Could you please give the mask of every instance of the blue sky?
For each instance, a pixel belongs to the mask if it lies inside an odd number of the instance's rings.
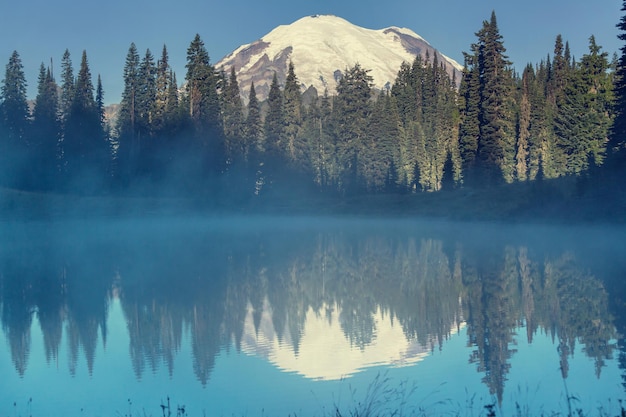
[[[124,59],[130,43],[135,42],[142,55],[148,47],[158,57],[163,44],[167,45],[179,82],[184,79],[186,49],[196,33],[201,34],[213,64],[239,46],[256,40],[280,24],[288,24],[304,16],[312,14],[334,14],[360,26],[376,29],[392,26],[408,27],[418,33],[443,53],[462,63],[462,52],[468,50],[484,20],[495,10],[507,53],[517,69],[521,70],[529,62],[536,63],[552,52],[555,36],[560,33],[570,44],[573,54],[578,57],[587,52],[588,39],[593,33],[598,44],[611,55],[621,47],[615,26],[622,14],[620,0],[527,0],[523,2],[488,0],[445,0],[441,1],[403,0],[228,0],[215,1],[201,0],[110,0],[106,1],[78,0],[0,0],[0,78],[4,77],[4,68],[12,51],[17,50],[22,58],[29,86],[29,96],[34,96],[40,62],[49,63],[52,57],[56,74],[60,72],[59,63],[65,48],[70,50],[75,69],[79,63],[82,50],[86,50],[93,75],[101,74],[107,103],[118,102],[121,96]]]

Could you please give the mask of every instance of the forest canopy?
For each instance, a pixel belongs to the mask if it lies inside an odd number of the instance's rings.
[[[52,66],[40,65],[36,99],[28,101],[23,67],[17,50],[9,57],[0,91],[0,186],[24,190],[81,194],[171,194],[212,198],[226,194],[246,199],[280,190],[308,189],[328,195],[405,194],[468,188],[481,188],[569,177],[588,177],[605,165],[616,167],[621,159],[626,117],[624,113],[626,53],[611,59],[591,35],[587,53],[578,59],[571,55],[569,45],[559,34],[547,58],[518,72],[509,61],[494,11],[476,33],[476,39],[465,54],[462,80],[451,78],[437,56],[417,56],[414,61],[403,63],[391,88],[375,91],[369,71],[357,63],[343,72],[333,97],[326,92],[302,92],[295,67],[290,62],[285,82],[281,85],[275,75],[267,101],[259,102],[252,83],[244,103],[234,67],[227,72],[212,65],[202,39],[197,34],[187,49],[186,73],[179,81],[170,64],[166,45],[157,57],[148,49],[142,55],[133,42],[128,49],[123,72],[124,90],[114,118],[105,106],[100,75],[94,79],[84,50],[76,73],[69,50],[62,56],[60,80],[55,79]],[[617,27],[626,32],[624,20]]]

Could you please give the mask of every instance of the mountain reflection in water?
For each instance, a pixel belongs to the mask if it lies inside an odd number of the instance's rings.
[[[570,360],[578,344],[595,365],[595,377],[599,377],[607,361],[619,356],[622,370],[626,364],[624,345],[616,343],[624,332],[623,262],[610,257],[624,254],[623,233],[591,230],[562,233],[555,229],[481,225],[426,224],[415,222],[353,222],[274,219],[216,219],[167,223],[152,221],[111,221],[100,224],[73,222],[8,224],[0,241],[0,322],[16,374],[26,376],[32,348],[33,323],[39,323],[46,363],[56,363],[66,348],[68,372],[73,376],[82,354],[90,375],[97,380],[93,364],[108,357],[95,357],[99,345],[107,346],[109,308],[119,301],[129,339],[128,355],[136,379],[142,379],[164,366],[171,378],[183,345],[189,341],[194,375],[203,386],[209,385],[220,353],[233,351],[263,358],[280,370],[316,380],[333,380],[349,377],[371,366],[410,366],[445,348],[445,341],[462,330],[467,335],[468,365],[474,368],[493,397],[501,403],[519,339],[531,344],[537,335],[549,335],[560,360],[553,364],[567,380]],[[616,242],[595,242],[600,237],[618,235]]]

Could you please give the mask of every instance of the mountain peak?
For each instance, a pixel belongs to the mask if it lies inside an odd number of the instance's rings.
[[[394,26],[377,30],[364,28],[353,24],[340,17],[332,15],[312,15],[303,17],[288,25],[280,25],[255,42],[241,46],[218,62],[216,66],[228,72],[234,65],[243,96],[247,99],[251,82],[254,82],[257,95],[261,101],[266,98],[275,71],[280,83],[284,83],[289,62],[293,63],[297,77],[302,86],[302,91],[313,86],[322,95],[326,89],[330,95],[335,94],[335,88],[344,71],[358,63],[364,68],[370,70],[375,88],[381,89],[391,87],[403,61],[411,63],[419,53],[424,59],[427,53],[431,59],[437,54],[439,62],[445,63],[450,74],[455,71],[459,81],[461,66],[453,60],[438,52],[428,42],[411,30]]]

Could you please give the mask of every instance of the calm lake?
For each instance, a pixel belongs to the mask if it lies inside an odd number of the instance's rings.
[[[166,218],[0,222],[0,416],[160,416],[177,413],[180,406],[188,416],[331,416],[337,407],[343,415],[369,407],[382,414],[486,416],[485,405],[493,404],[496,413],[534,415],[580,409],[587,413],[617,415],[626,391],[626,228],[621,226],[558,226],[371,219],[210,217],[181,219]]]

